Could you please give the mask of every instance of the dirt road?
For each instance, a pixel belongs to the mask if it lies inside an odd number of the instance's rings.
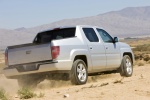
[[[134,73],[132,77],[128,78],[123,78],[118,74],[108,74],[89,77],[88,83],[85,85],[75,86],[71,85],[70,81],[52,81],[46,80],[40,83],[34,91],[36,94],[43,93],[44,95],[44,97],[40,98],[33,98],[29,100],[150,100],[150,65],[146,65],[144,66],[139,66],[141,67],[135,66],[134,69]],[[17,91],[19,88],[16,80],[10,80],[6,79],[3,75],[0,75],[0,87],[3,87],[8,93],[11,97],[12,100],[20,100],[18,96],[17,95]],[[69,97],[64,98],[64,94]]]

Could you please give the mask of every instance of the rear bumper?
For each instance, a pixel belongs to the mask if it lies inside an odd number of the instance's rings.
[[[12,78],[13,77],[22,75],[27,74],[39,73],[46,72],[56,72],[54,71],[58,72],[56,71],[60,72],[63,71],[61,72],[66,71],[70,71],[72,66],[72,61],[68,60],[66,60],[64,61],[52,62],[44,64],[40,64],[38,70],[30,71],[20,72],[15,68],[10,68],[8,67],[4,68],[2,73],[8,78]]]

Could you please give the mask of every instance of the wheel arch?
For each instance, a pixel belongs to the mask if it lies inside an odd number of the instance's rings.
[[[77,60],[78,59],[80,59],[84,61],[88,69],[88,63],[86,55],[76,55],[73,61],[73,62]]]
[[[131,52],[125,52],[124,51],[123,56],[128,55],[131,59],[131,60],[133,64],[134,60],[133,56]]]

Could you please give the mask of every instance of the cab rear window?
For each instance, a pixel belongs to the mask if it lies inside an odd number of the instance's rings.
[[[53,41],[51,40],[61,39],[75,37],[75,32],[76,28],[66,28],[62,29],[59,29],[47,31],[43,32],[38,34],[34,41],[36,43],[45,43]]]

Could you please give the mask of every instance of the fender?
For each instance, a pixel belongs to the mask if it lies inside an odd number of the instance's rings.
[[[89,49],[74,49],[76,50],[72,50],[70,54],[70,58],[73,62],[75,58],[75,57],[79,55],[85,55],[87,59],[88,67],[88,71],[90,71],[94,68],[92,68],[92,63],[89,51],[87,50]]]
[[[122,48],[120,49],[121,51],[121,59],[123,59],[124,52],[125,53],[130,53],[132,56],[131,60],[132,58],[134,64],[135,58],[134,60],[134,55],[131,49],[132,48]]]

